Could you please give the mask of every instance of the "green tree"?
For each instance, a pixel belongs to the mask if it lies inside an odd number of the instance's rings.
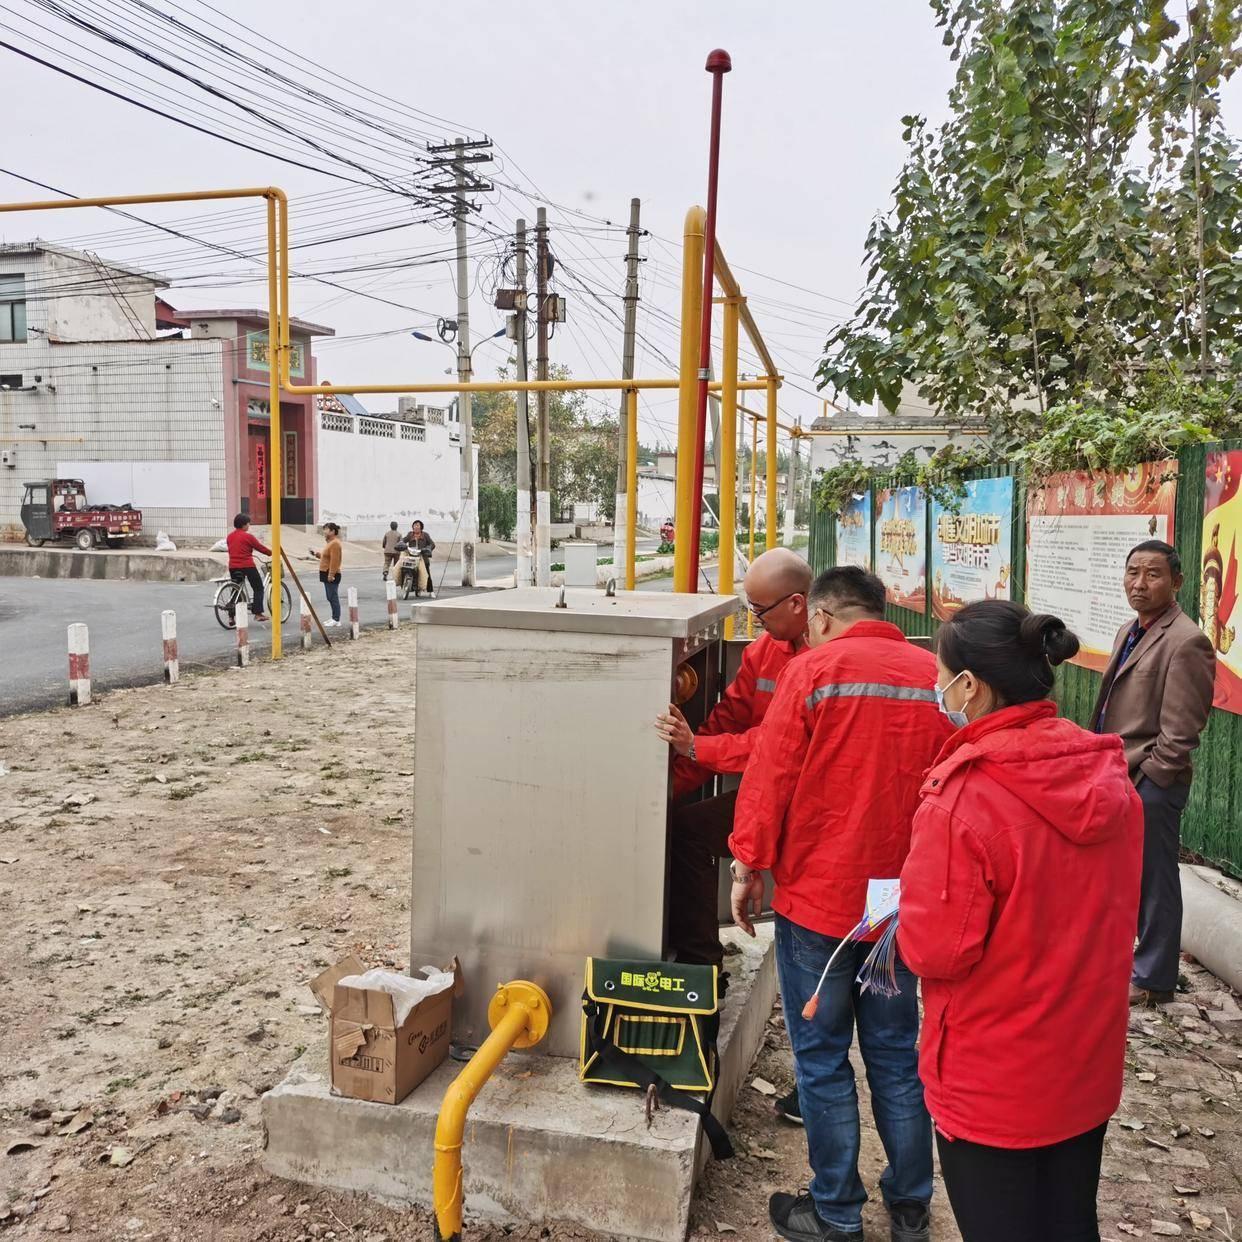
[[[549,394],[550,504],[554,515],[570,513],[573,503],[595,503],[611,522],[615,504],[615,484],[617,423],[615,417],[593,417],[588,399],[579,392],[556,392]],[[514,393],[485,393],[476,395],[471,408],[474,436],[479,447],[481,484],[516,488],[516,449],[517,405]],[[531,393],[528,416],[532,457],[537,444],[536,401]],[[553,378],[571,378],[568,369],[553,367]],[[509,378],[508,371],[500,370],[497,378]]]
[[[950,96],[951,120],[934,131],[917,115],[902,118],[909,150],[888,211],[874,221],[866,241],[866,289],[854,316],[830,335],[818,373],[822,386],[895,409],[905,382],[915,383],[932,404],[947,412],[981,411],[1003,420],[1024,404],[1043,408],[1070,393],[1123,397],[1151,367],[1216,370],[1242,366],[1242,160],[1219,118],[1219,87],[1242,62],[1242,7],[1234,0],[1201,0],[1178,23],[1159,0],[931,0],[947,44],[960,65]]]

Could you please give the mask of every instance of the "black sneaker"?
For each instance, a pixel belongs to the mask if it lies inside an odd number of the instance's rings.
[[[819,1217],[809,1191],[803,1190],[797,1196],[781,1193],[774,1194],[769,1200],[769,1219],[775,1231],[790,1242],[862,1242],[863,1231],[845,1231],[829,1226]]]
[[[796,1087],[792,1092],[774,1102],[774,1108],[778,1117],[787,1122],[800,1126],[805,1125],[800,1110],[800,1102]]]
[[[908,1201],[893,1204],[889,1208],[891,1223],[891,1242],[930,1242],[930,1213],[927,1206],[917,1202]]]

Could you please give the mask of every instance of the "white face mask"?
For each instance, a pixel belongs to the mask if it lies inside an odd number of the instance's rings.
[[[945,703],[945,695],[948,689],[967,671],[963,670],[952,679],[949,684],[942,689],[938,685],[933,689],[939,709],[957,729],[964,727],[970,722],[964,710],[959,711],[948,709]]]

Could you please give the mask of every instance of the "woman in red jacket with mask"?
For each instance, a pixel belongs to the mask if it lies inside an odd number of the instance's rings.
[[[1096,1200],[1105,1129],[1121,1098],[1142,851],[1142,804],[1130,781],[1120,738],[1091,733],[1056,715],[1053,666],[1075,655],[1079,643],[1059,619],[1004,601],[985,601],[963,607],[939,632],[937,697],[956,729],[925,778],[903,874],[897,939],[901,957],[922,982],[925,1015],[920,1047],[920,1070],[949,1198],[965,1242],[1099,1242]]]

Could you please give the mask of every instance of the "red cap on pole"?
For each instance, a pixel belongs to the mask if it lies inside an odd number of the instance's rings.
[[[723,49],[718,48],[709,53],[705,67],[706,71],[713,73],[717,72],[724,73],[730,72],[732,68],[730,55]]]

